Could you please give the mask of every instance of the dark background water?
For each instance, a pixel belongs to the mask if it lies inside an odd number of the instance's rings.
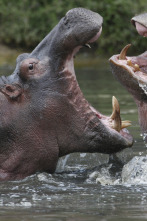
[[[122,184],[114,181],[107,186],[105,182],[97,183],[95,178],[90,179],[90,174],[96,172],[97,170],[96,166],[108,164],[109,155],[97,154],[83,154],[78,153],[69,155],[63,158],[59,161],[56,173],[52,175],[44,173],[38,173],[27,178],[21,181],[1,182],[0,185],[0,221],[15,220],[15,221],[20,220],[24,221],[33,220],[38,220],[42,221],[47,220],[58,221],[62,221],[66,220],[71,221],[90,221],[99,220],[103,221],[120,220],[147,220],[147,185],[138,185]],[[120,104],[122,120],[132,120],[132,126],[128,130],[133,134],[135,141],[133,148],[126,149],[122,153],[118,154],[118,158],[125,163],[126,163],[134,156],[146,155],[147,149],[142,139],[140,129],[138,123],[137,108],[131,96],[127,92],[112,76],[108,63],[102,61],[101,65],[93,67],[79,68],[76,71],[77,78],[84,95],[93,106],[104,114],[110,115],[112,111],[112,95],[116,96]],[[102,166],[102,179],[109,181],[110,177],[107,176],[107,169]],[[1,69],[1,73],[11,73],[11,69]]]

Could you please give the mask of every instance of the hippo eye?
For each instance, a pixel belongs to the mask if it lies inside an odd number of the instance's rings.
[[[33,64],[29,64],[29,70],[33,70],[34,66]]]

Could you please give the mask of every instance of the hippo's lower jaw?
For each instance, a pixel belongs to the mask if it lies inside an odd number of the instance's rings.
[[[112,100],[112,115],[111,113],[110,117],[103,115],[92,107],[91,108],[96,114],[96,115],[100,120],[103,125],[105,125],[106,128],[112,132],[110,133],[116,132],[114,133],[118,132],[119,136],[121,135],[128,143],[128,146],[132,146],[132,137],[125,128],[129,126],[131,126],[131,122],[129,120],[123,121],[121,119],[120,113],[120,109],[119,104],[116,98],[113,95]]]
[[[118,79],[127,89],[133,96],[136,100],[141,100],[139,99],[146,100],[146,92],[145,92],[147,81],[147,51],[144,53],[138,56],[129,57],[126,55],[128,48],[132,45],[130,44],[124,47],[119,55],[115,55],[110,58],[110,63],[112,67],[112,70],[115,75]]]
[[[136,56],[130,57],[126,56],[126,55],[128,48],[132,45],[129,44],[121,51],[120,55],[115,55],[110,58],[110,62],[112,69],[113,72],[116,77],[125,87],[133,96],[136,103],[138,107],[139,121],[141,128],[144,133],[147,133],[147,120],[146,122],[147,116],[147,51],[140,55],[135,57]],[[131,20],[132,24],[136,27],[136,29],[141,36],[147,37],[147,13],[146,13],[133,17]]]

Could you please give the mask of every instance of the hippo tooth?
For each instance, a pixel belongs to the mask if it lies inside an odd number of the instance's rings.
[[[125,46],[122,50],[119,56],[119,60],[126,60],[126,54],[131,45],[132,44],[129,44]]]
[[[89,44],[85,44],[84,46],[91,49],[91,46]]]
[[[134,65],[131,61],[132,60],[127,60],[127,65],[128,65],[134,68],[134,71],[140,71],[139,65],[137,64]]]
[[[122,121],[121,124],[121,129],[125,128],[129,126],[131,126],[131,121],[125,120],[127,121]]]
[[[135,71],[140,71],[139,65],[137,64],[134,65]]]
[[[114,95],[112,98],[112,105],[113,109],[112,114],[110,117],[113,121],[112,126],[112,128],[118,131],[118,133],[121,129],[121,120],[120,113],[120,109],[118,101],[115,97]]]
[[[130,61],[132,60],[127,60],[127,65],[132,66],[133,66],[132,62]]]

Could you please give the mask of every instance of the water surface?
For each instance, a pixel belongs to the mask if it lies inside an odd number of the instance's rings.
[[[21,181],[1,182],[0,185],[0,221],[16,220],[29,221],[27,220],[51,221],[62,221],[66,220],[71,221],[92,221],[99,220],[103,221],[120,220],[147,220],[147,185],[133,185],[121,183],[120,176],[120,171],[114,171],[113,177],[108,172],[109,162],[109,156],[101,154],[83,154],[77,153],[66,156],[59,161],[56,173],[52,175],[44,173],[38,173],[29,177],[28,177]],[[110,115],[112,111],[112,95],[116,96],[119,101],[121,110],[121,115],[123,120],[132,120],[132,126],[129,130],[133,134],[135,141],[133,148],[126,149],[122,153],[118,154],[118,159],[125,164],[134,156],[146,155],[147,149],[142,139],[137,118],[137,108],[131,96],[113,77],[109,68],[109,65],[105,63],[97,67],[81,68],[76,70],[77,78],[81,88],[85,96],[92,105],[104,114]],[[11,70],[7,70],[1,69],[1,74],[7,72],[11,73]]]

